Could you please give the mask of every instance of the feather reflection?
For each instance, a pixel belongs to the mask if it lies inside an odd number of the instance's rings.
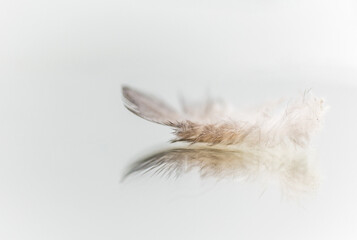
[[[284,193],[291,195],[295,195],[304,192],[310,192],[314,190],[318,184],[318,175],[314,166],[314,161],[309,152],[302,148],[297,148],[293,146],[278,147],[272,148],[241,146],[230,147],[224,146],[196,146],[192,145],[188,147],[174,148],[161,151],[148,156],[133,163],[129,168],[123,178],[124,179],[133,174],[144,174],[149,172],[157,175],[178,177],[187,172],[195,169],[199,171],[201,177],[216,177],[217,179],[232,178],[243,180],[255,180],[259,179],[266,180],[276,179],[280,184]]]

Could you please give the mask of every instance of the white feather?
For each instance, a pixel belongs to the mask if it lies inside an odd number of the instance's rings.
[[[172,142],[180,141],[191,143],[185,147],[176,148],[159,152],[134,163],[128,171],[126,176],[136,172],[145,172],[151,170],[164,173],[173,173],[177,176],[195,167],[199,168],[202,176],[215,176],[220,178],[231,176],[248,179],[255,178],[263,173],[276,176],[280,181],[285,191],[302,192],[313,189],[318,183],[319,178],[314,168],[314,162],[309,145],[311,137],[322,125],[322,119],[327,108],[323,100],[314,96],[310,92],[306,92],[299,98],[289,102],[283,110],[278,111],[282,101],[265,105],[257,109],[246,112],[240,112],[228,107],[224,104],[212,101],[207,102],[201,105],[191,105],[185,104],[183,112],[176,111],[160,100],[156,98],[124,86],[123,90],[124,102],[127,108],[139,116],[150,121],[170,126],[174,129],[175,137]]]

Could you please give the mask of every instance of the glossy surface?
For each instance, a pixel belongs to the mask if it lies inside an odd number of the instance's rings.
[[[42,1],[4,1],[0,11],[0,165],[0,239],[275,239],[356,239],[357,206],[357,162],[356,134],[357,110],[357,57],[356,4],[351,1],[284,1],[212,1],[208,3],[196,1]],[[139,119],[124,108],[121,99],[121,84],[127,84],[158,95],[177,106],[179,93],[195,100],[203,98],[208,94],[225,99],[239,107],[249,106],[283,97],[293,97],[309,88],[318,96],[324,97],[331,107],[326,116],[325,127],[313,141],[323,178],[319,190],[314,195],[295,200],[283,199],[278,186],[226,180],[218,182],[212,179],[202,181],[196,172],[192,172],[176,180],[147,175],[120,182],[123,171],[136,159],[164,146],[171,137],[170,129]]]

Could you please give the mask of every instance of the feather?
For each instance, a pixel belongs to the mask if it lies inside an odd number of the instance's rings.
[[[199,108],[197,107],[189,110],[185,107],[186,111],[182,113],[174,110],[162,101],[150,96],[124,86],[123,93],[125,106],[131,111],[137,115],[147,120],[172,127],[176,136],[171,142],[181,142],[219,144],[238,144],[243,143],[253,145],[267,145],[274,146],[289,141],[301,146],[308,145],[312,134],[320,127],[323,114],[325,113],[326,108],[323,100],[313,96],[311,93],[305,93],[302,98],[294,101],[278,114],[272,114],[273,110],[269,110],[269,108],[264,108],[260,111],[251,113],[228,111],[226,106],[212,102],[201,108],[205,111],[194,110]]]
[[[282,101],[271,103],[249,111],[238,111],[229,105],[216,101],[210,100],[203,104],[183,104],[183,111],[174,110],[162,101],[156,98],[127,87],[123,87],[124,104],[130,111],[143,118],[156,123],[169,126],[174,129],[175,138],[170,142],[185,142],[190,143],[183,147],[164,150],[137,161],[129,168],[124,178],[135,173],[152,172],[178,176],[194,168],[199,169],[202,177],[211,176],[222,178],[231,176],[243,179],[253,179],[263,175],[273,175],[280,180],[282,187],[288,192],[303,192],[316,188],[319,179],[309,145],[312,135],[321,127],[323,118],[327,108],[323,100],[312,95],[310,91],[304,93],[301,97],[291,101],[282,108]]]

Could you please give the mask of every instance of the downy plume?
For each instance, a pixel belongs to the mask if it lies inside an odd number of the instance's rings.
[[[177,176],[194,168],[198,168],[202,176],[213,176],[219,178],[234,177],[242,179],[254,179],[263,175],[275,176],[280,182],[284,190],[288,192],[305,192],[314,189],[318,184],[318,175],[315,170],[312,150],[309,145],[311,137],[321,127],[324,114],[327,108],[324,103],[323,99],[315,97],[310,91],[306,91],[300,98],[289,101],[285,108],[281,108],[281,101],[271,104],[267,104],[250,111],[238,111],[227,105],[217,101],[209,101],[204,104],[194,105],[184,104],[182,111],[177,111],[162,101],[155,97],[127,87],[123,87],[123,100],[126,108],[138,116],[150,121],[171,127],[174,131],[175,136],[170,142],[187,142],[187,146],[169,149],[153,154],[134,163],[128,171],[125,177],[135,173],[152,171],[158,173]]]

